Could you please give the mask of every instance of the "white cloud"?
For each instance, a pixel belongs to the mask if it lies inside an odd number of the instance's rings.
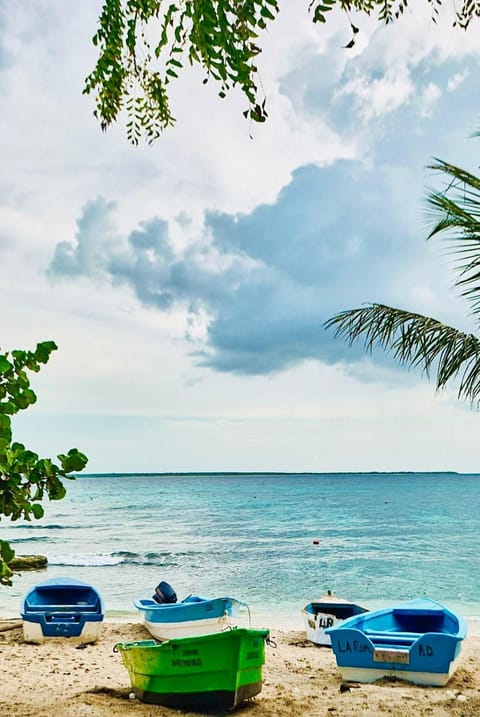
[[[381,78],[372,80],[364,76],[358,76],[343,85],[336,95],[337,98],[346,95],[354,95],[355,106],[364,122],[392,112],[408,101],[414,90],[414,87],[406,67],[396,67],[388,70]]]
[[[448,82],[447,89],[451,92],[455,91],[469,76],[469,71],[467,67],[463,72],[458,72],[454,74]]]
[[[421,99],[422,105],[421,112],[422,116],[427,116],[431,114],[433,110],[434,105],[441,95],[442,94],[440,88],[435,84],[430,81],[423,91]]]

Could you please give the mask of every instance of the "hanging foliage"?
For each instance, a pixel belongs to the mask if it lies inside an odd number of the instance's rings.
[[[178,0],[174,3],[160,0],[104,0],[93,42],[99,53],[96,66],[86,79],[84,93],[95,95],[96,107],[94,112],[103,131],[117,120],[122,110],[126,111],[127,138],[136,145],[143,136],[149,144],[176,121],[170,107],[169,86],[178,79],[185,65],[200,65],[204,72],[203,83],[217,82],[218,94],[223,99],[234,88],[241,89],[246,103],[244,116],[255,123],[267,120],[266,101],[258,71],[258,57],[262,51],[260,37],[281,10],[279,0]],[[307,8],[314,23],[325,23],[332,10],[342,10],[352,34],[346,48],[353,48],[358,30],[349,17],[352,13],[375,14],[379,22],[387,24],[399,19],[408,5],[408,0],[311,0]],[[466,29],[474,18],[480,16],[480,0],[463,0],[459,5],[454,25]],[[432,20],[436,19],[443,0],[425,0],[432,8]]]

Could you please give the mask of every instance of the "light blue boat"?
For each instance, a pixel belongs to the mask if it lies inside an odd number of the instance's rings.
[[[159,603],[151,599],[139,599],[134,601],[134,605],[144,616],[145,625],[151,634],[158,640],[167,640],[179,637],[190,637],[215,633],[236,625],[236,620],[242,607],[249,608],[245,602],[229,597],[221,597],[210,599],[200,596],[192,595],[177,603]]]
[[[42,642],[46,639],[51,638],[65,637],[77,639],[82,643],[88,643],[97,641],[104,617],[104,609],[103,602],[97,590],[92,586],[81,581],[66,577],[56,577],[35,585],[25,596],[22,603],[21,612],[23,623],[24,638],[26,642]]]
[[[455,670],[462,643],[467,633],[466,623],[462,618],[439,603],[429,598],[419,598],[388,608],[369,612],[347,619],[339,625],[325,630],[330,636],[333,650],[343,679],[360,682],[372,682],[383,677],[392,676],[422,685],[444,686]]]

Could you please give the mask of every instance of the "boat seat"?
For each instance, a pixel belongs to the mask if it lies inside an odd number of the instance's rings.
[[[60,612],[98,612],[98,605],[88,604],[75,604],[75,603],[60,605],[62,604],[43,604],[28,604],[26,607],[29,612],[47,612],[51,613]]]
[[[389,646],[393,647],[400,646],[411,646],[423,633],[401,633],[395,634],[365,630],[364,632],[365,636],[375,644],[380,644],[383,646]]]
[[[365,628],[364,632],[367,636],[382,637],[388,636],[389,638],[396,637],[416,639],[425,633],[415,632],[404,632],[404,631],[396,633],[392,632],[387,633],[382,631],[377,631],[366,629]]]
[[[397,607],[393,609],[393,615],[400,616],[407,616],[414,617],[418,616],[439,617],[443,617],[445,613],[439,608],[421,608],[401,607]]]

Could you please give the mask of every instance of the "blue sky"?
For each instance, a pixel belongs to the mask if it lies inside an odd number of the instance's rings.
[[[351,348],[322,328],[325,320],[337,311],[376,301],[426,313],[464,329],[477,330],[466,306],[451,289],[454,276],[445,244],[424,241],[429,225],[424,188],[442,181],[424,168],[436,156],[477,172],[477,141],[469,136],[478,126],[478,47],[473,32],[452,31],[448,14],[435,27],[419,5],[391,29],[362,18],[354,52],[342,49],[348,29],[340,16],[324,27],[312,26],[307,14],[285,7],[265,39],[261,71],[271,115],[265,126],[250,126],[242,119],[243,99],[235,94],[221,102],[195,71],[187,73],[172,95],[178,123],[152,146],[129,147],[121,124],[102,134],[92,115],[93,101],[80,93],[96,56],[89,40],[95,29],[97,2],[32,2],[0,6],[1,173],[0,214],[0,266],[4,301],[1,348],[31,347],[39,340],[54,339],[60,348],[34,382],[39,404],[16,419],[17,437],[42,454],[55,454],[75,444],[90,456],[90,471],[278,470],[283,471],[388,470],[479,470],[475,448],[479,414],[456,400],[455,387],[436,397],[433,386],[418,374],[397,369],[386,356],[365,357],[360,347]]]

